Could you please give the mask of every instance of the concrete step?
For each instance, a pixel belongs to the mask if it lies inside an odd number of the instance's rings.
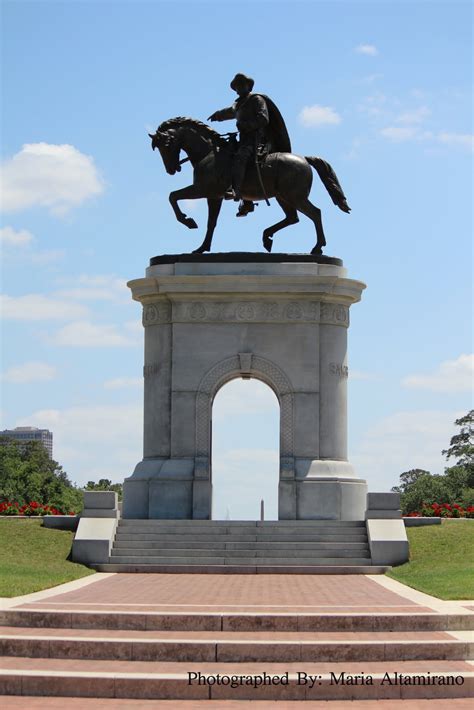
[[[131,661],[204,662],[280,662],[313,661],[324,662],[408,660],[418,659],[433,660],[459,660],[471,658],[474,645],[457,639],[444,632],[390,632],[345,632],[310,633],[304,632],[246,632],[146,631],[54,629],[28,629],[5,627],[0,629],[0,656],[12,656],[36,658],[110,659]]]
[[[120,556],[133,558],[144,557],[169,557],[195,559],[204,557],[211,558],[223,558],[227,560],[231,558],[265,558],[270,560],[283,558],[285,551],[280,548],[268,549],[240,549],[226,550],[209,548],[205,549],[196,548],[190,549],[186,548],[178,549],[163,549],[158,545],[148,548],[129,548],[121,545],[114,547],[111,554],[113,558]],[[366,549],[347,549],[342,547],[338,549],[318,549],[291,550],[291,558],[297,560],[301,558],[307,559],[336,558],[354,558],[355,554],[359,558],[370,559],[370,551]]]
[[[345,542],[349,540],[352,542],[367,542],[367,534],[336,535],[328,534],[309,535],[311,534],[297,535],[264,534],[254,535],[232,535],[180,534],[179,536],[173,533],[149,533],[144,531],[128,533],[117,532],[116,536],[116,540],[141,540],[165,542],[167,541],[198,542],[224,542],[231,541],[240,543],[245,542]]]
[[[120,538],[115,539],[114,549],[158,549],[163,550],[167,549],[174,550],[186,549],[240,550],[309,550],[369,550],[367,542],[297,542],[269,542],[265,541],[251,542],[208,542],[172,540],[168,541],[157,541],[129,539]]]
[[[337,535],[349,538],[353,535],[365,535],[367,530],[363,527],[348,527],[320,526],[316,528],[312,527],[287,527],[283,528],[275,527],[262,528],[252,527],[235,527],[209,528],[201,527],[193,528],[181,526],[149,526],[138,524],[118,527],[117,532],[126,534],[135,533],[161,534],[185,535],[189,536],[196,535],[227,536],[231,537],[254,536],[271,539],[276,535],[283,536],[290,540],[293,536]]]
[[[450,661],[403,661],[371,662],[368,668],[367,662],[321,663],[247,663],[243,666],[238,663],[187,663],[186,668],[176,663],[136,661],[131,672],[126,662],[107,660],[2,658],[0,660],[0,692],[11,695],[77,696],[82,697],[199,699],[218,702],[225,699],[242,700],[313,700],[393,698],[436,698],[472,697],[474,690],[474,674],[470,665],[462,660]],[[434,677],[443,678],[443,684],[421,686],[414,676]],[[412,682],[401,684],[393,681],[401,675]],[[231,676],[243,676],[243,680],[231,683]],[[346,681],[358,676],[360,680],[356,683]],[[462,684],[455,684],[454,678],[461,678]]]
[[[198,631],[277,632],[373,632],[382,632],[389,636],[391,632],[474,631],[474,613],[447,614],[434,612],[412,613],[386,613],[382,612],[345,614],[341,613],[286,613],[174,612],[72,611],[56,611],[48,609],[34,610],[14,608],[0,612],[0,623],[2,627],[18,627],[32,629],[102,629],[131,630],[142,632],[146,630],[184,632]]]
[[[379,566],[366,564],[352,565],[345,562],[337,565],[324,564],[318,565],[304,565],[299,562],[291,566],[278,564],[260,565],[255,558],[254,563],[245,565],[231,563],[227,564],[203,564],[201,560],[189,565],[164,563],[160,564],[136,563],[130,564],[116,563],[115,558],[109,558],[108,563],[96,563],[88,565],[93,569],[100,572],[113,573],[143,573],[166,574],[267,574],[287,575],[291,574],[308,575],[341,575],[362,574],[367,575],[384,574],[390,570],[391,566]]]
[[[168,526],[177,525],[181,527],[198,528],[207,528],[253,527],[257,528],[294,527],[303,528],[310,527],[323,527],[329,525],[340,528],[349,527],[360,527],[365,528],[367,523],[363,520],[359,521],[344,521],[327,519],[323,520],[285,520],[263,521],[217,521],[213,520],[159,519],[127,519],[121,518],[119,522],[119,527],[125,527],[139,524],[151,527]]]
[[[188,554],[170,556],[160,555],[139,555],[135,549],[131,555],[117,554],[109,558],[109,562],[116,564],[138,564],[142,563],[159,565],[163,564],[176,565],[193,565],[197,563],[201,565],[248,565],[257,564],[261,566],[283,566],[287,567],[295,565],[304,566],[328,565],[332,566],[345,565],[355,566],[368,564],[368,558],[363,556],[359,557],[326,557],[308,556],[304,557],[264,556],[257,556],[255,552],[251,555],[245,556],[235,556],[227,555],[227,551],[220,557],[217,551],[215,556],[211,554],[197,556],[194,551]]]

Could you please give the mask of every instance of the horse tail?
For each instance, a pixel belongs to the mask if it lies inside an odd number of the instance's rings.
[[[321,180],[329,194],[334,204],[346,213],[350,213],[350,208],[347,203],[343,190],[333,169],[328,162],[319,157],[305,156],[306,161],[316,170]]]

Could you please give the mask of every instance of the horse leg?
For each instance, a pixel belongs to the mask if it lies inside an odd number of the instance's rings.
[[[279,198],[276,200],[285,213],[285,217],[284,219],[265,229],[263,233],[263,247],[269,252],[271,252],[273,243],[273,235],[277,232],[292,224],[296,224],[299,220],[296,209],[289,204]]]
[[[312,249],[311,254],[316,255],[322,254],[322,248],[326,245],[326,241],[322,224],[321,214],[321,210],[311,203],[309,199],[306,198],[296,203],[296,209],[300,212],[308,217],[314,223],[317,236],[317,242],[314,248]]]
[[[213,235],[222,204],[222,198],[213,199],[211,198],[207,198],[208,206],[208,216],[207,229],[204,241],[200,247],[193,251],[193,253],[201,253],[210,251]]]
[[[169,200],[176,217],[177,221],[191,229],[197,228],[198,226],[194,219],[186,216],[178,206],[178,201],[184,199],[199,199],[205,197],[197,186],[193,184],[179,190],[171,192],[169,196]]]

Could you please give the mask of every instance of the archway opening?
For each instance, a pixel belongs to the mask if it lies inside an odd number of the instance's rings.
[[[270,387],[259,380],[238,378],[229,382],[219,390],[213,402],[212,419],[212,518],[219,520],[260,520],[261,500],[264,501],[265,520],[278,520],[279,444],[280,410],[278,399]]]

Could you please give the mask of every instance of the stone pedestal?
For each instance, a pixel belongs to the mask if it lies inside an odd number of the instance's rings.
[[[211,514],[212,478],[211,446],[212,404],[218,389],[237,376],[259,378],[273,389],[280,403],[280,456],[279,519],[301,519],[364,520],[367,488],[365,482],[357,477],[347,458],[347,338],[350,305],[360,300],[365,284],[349,278],[339,259],[301,255],[227,254],[155,257],[143,278],[128,282],[134,299],[143,304],[143,324],[145,328],[144,458],[124,484],[123,518],[209,519]]]

